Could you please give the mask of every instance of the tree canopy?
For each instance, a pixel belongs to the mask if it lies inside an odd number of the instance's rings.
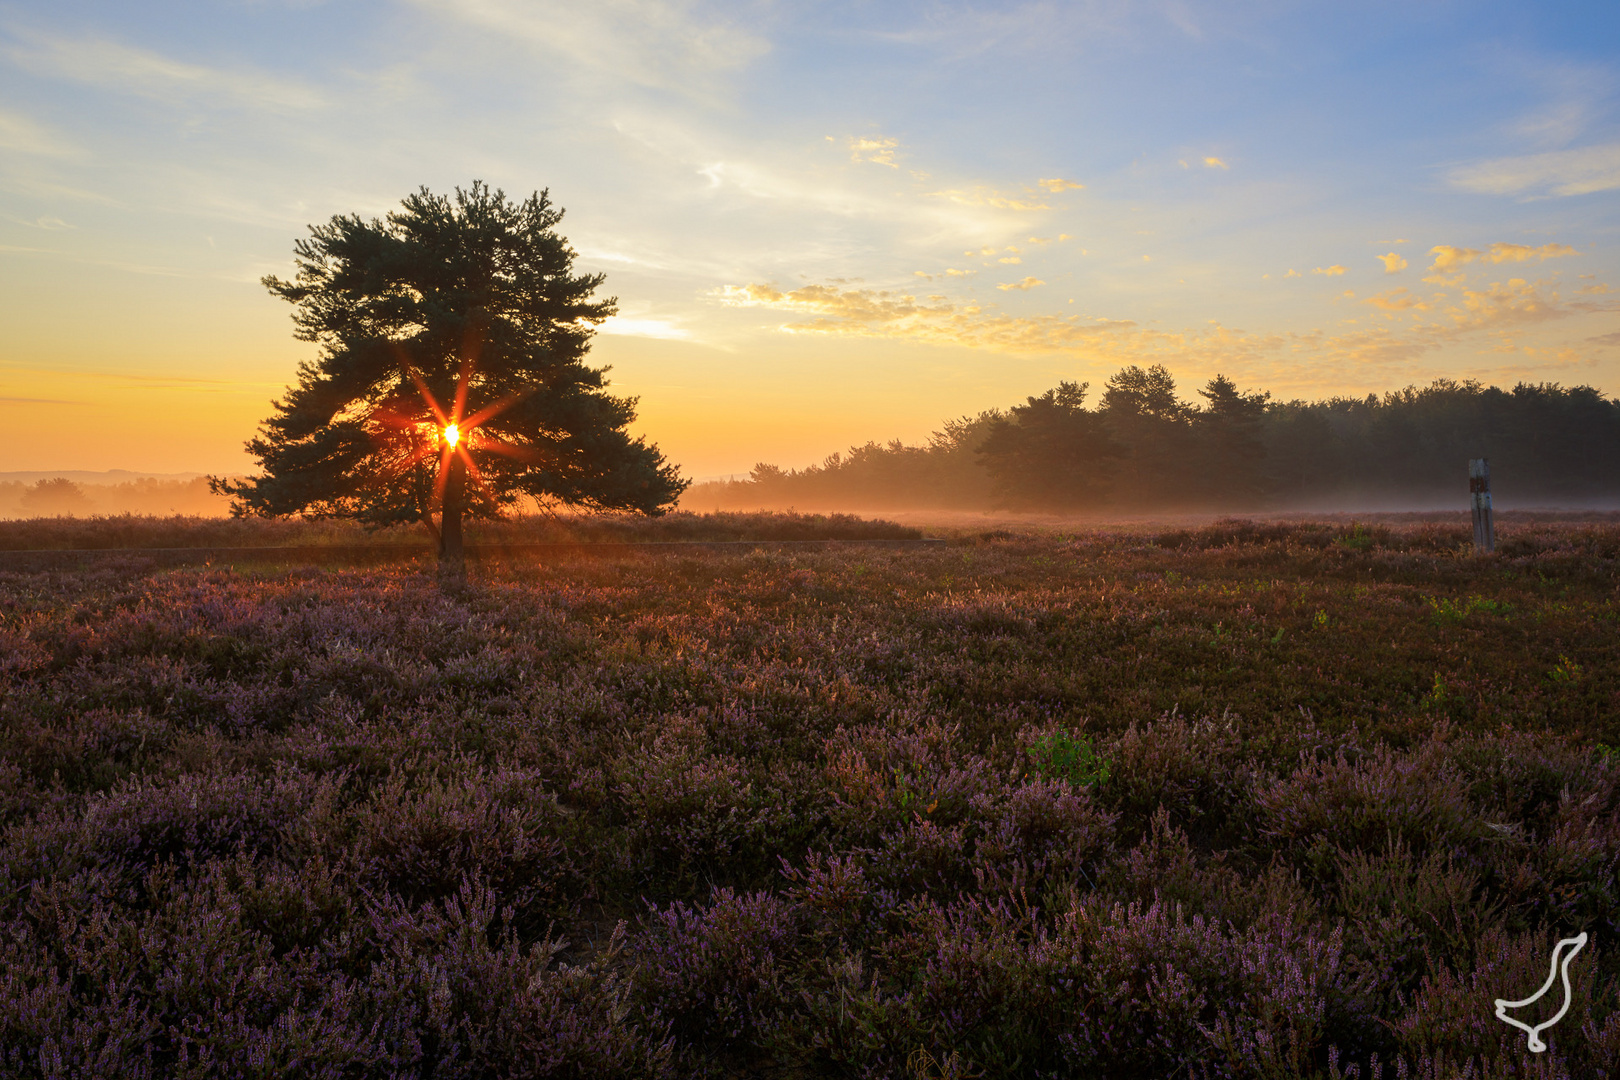
[[[555,229],[563,214],[542,190],[515,204],[498,189],[477,182],[447,198],[422,188],[381,220],[338,215],[295,243],[297,273],[291,282],[271,275],[262,280],[271,293],[293,304],[297,337],[320,347],[317,359],[300,365],[297,381],[248,445],[264,473],[240,482],[213,480],[214,490],[234,496],[237,514],[351,517],[376,525],[423,521],[446,547],[459,547],[461,516],[497,517],[528,496],[540,504],[658,513],[671,506],[687,484],[656,448],[625,432],[635,415],[635,399],[608,395],[604,371],[584,363],[595,326],[616,312],[616,298],[595,299],[603,274],[573,274],[574,251]]]

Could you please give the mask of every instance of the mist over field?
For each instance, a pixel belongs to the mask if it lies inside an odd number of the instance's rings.
[[[760,462],[746,476],[695,483],[681,496],[680,508],[696,512],[794,509],[823,512],[992,514],[1098,520],[1182,514],[1451,511],[1466,506],[1468,460],[1489,458],[1498,508],[1603,510],[1620,507],[1620,401],[1591,386],[1521,383],[1510,389],[1446,380],[1367,397],[1283,402],[1218,375],[1185,401],[1170,371],[1126,366],[1095,393],[1088,384],[1065,382],[1020,404],[948,420],[922,445],[870,441],[798,469]],[[221,516],[230,513],[230,499],[210,493],[205,477],[0,473],[0,518],[134,514]]]
[[[205,476],[162,477],[141,475],[118,470],[101,472],[57,471],[0,474],[0,520],[42,517],[80,517],[130,514],[163,516],[180,515],[209,517],[229,514],[229,500],[211,493]]]

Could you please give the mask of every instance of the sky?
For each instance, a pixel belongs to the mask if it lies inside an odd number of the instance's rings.
[[[292,338],[291,309],[259,284],[264,274],[291,274],[294,241],[335,214],[383,215],[421,185],[441,194],[481,179],[517,198],[547,188],[583,271],[601,271],[621,313],[598,330],[590,360],[611,367],[612,391],[640,399],[635,427],[693,478],[745,473],[758,461],[794,468],[867,440],[922,442],[947,419],[1019,402],[1066,379],[1101,385],[1125,364],[1165,364],[1188,399],[1216,373],[1284,400],[1378,393],[1440,378],[1593,385],[1620,396],[1620,5],[1605,3],[1170,3],[680,2],[676,0],[181,0],[0,3],[0,468],[252,472],[244,445],[314,347]]]

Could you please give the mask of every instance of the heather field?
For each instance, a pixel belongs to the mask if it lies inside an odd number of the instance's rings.
[[[441,588],[425,565],[156,570],[136,557],[102,557],[75,571],[0,575],[0,1076],[343,1077],[1591,1077],[1620,1075],[1620,517],[1502,516],[1497,556],[1470,556],[1465,518],[1239,522],[1170,526],[950,525],[943,547],[620,555],[477,566],[465,588]],[[1539,1055],[1492,1013],[1492,999],[1528,997],[1546,978],[1553,941],[1582,930],[1593,938],[1571,966],[1570,1008]],[[184,547],[184,523],[6,524],[0,547],[104,546],[107,534]],[[732,517],[734,532],[799,535],[789,519]],[[842,520],[843,537],[903,533]],[[1557,1011],[1557,990],[1531,1009],[1533,1023]],[[214,522],[208,545],[250,525]]]

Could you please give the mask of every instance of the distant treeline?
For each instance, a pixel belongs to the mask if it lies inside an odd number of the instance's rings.
[[[1065,382],[1026,403],[948,422],[922,446],[872,442],[799,471],[759,463],[747,479],[695,485],[682,501],[685,507],[928,508],[1078,511],[1167,507],[1223,509],[1456,503],[1467,490],[1467,460],[1490,458],[1494,492],[1514,503],[1581,503],[1620,498],[1620,403],[1592,387],[1521,383],[1510,390],[1444,379],[1377,397],[1278,402],[1218,375],[1198,391],[1199,403],[1182,401],[1170,371],[1156,365],[1121,369],[1088,408],[1089,384]]]
[[[0,519],[52,517],[84,517],[114,514],[224,516],[229,513],[229,499],[210,493],[206,477],[184,480],[145,478],[112,484],[78,483],[65,477],[53,477],[30,484],[19,482],[0,482]]]

